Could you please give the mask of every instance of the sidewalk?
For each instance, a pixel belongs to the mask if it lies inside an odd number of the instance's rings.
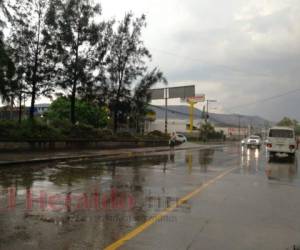
[[[109,158],[113,157],[112,159],[119,157],[126,157],[134,155],[139,155],[147,153],[164,152],[169,151],[171,147],[150,147],[148,148],[128,148],[122,149],[100,150],[92,150],[70,151],[51,152],[15,153],[0,153],[0,167],[5,166],[21,164],[36,163],[40,163],[53,161],[66,160],[88,159],[91,158],[102,158],[109,161]],[[221,145],[201,145],[194,143],[189,142],[176,147],[174,150],[202,149],[211,148]]]

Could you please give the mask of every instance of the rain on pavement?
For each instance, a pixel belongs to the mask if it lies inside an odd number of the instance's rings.
[[[300,182],[297,164],[297,158],[293,161],[284,159],[268,162],[265,150],[248,150],[236,145],[224,145],[226,146],[200,150],[172,151],[106,162],[94,161],[83,161],[63,162],[14,168],[10,167],[0,169],[0,249],[102,249],[116,241],[124,235],[176,202],[182,197],[226,170],[235,167],[234,171],[210,186],[202,192],[123,245],[120,249],[291,249],[300,244]]]

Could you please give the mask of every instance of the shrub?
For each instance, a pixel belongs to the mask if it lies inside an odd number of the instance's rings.
[[[61,139],[61,134],[59,130],[51,126],[46,124],[46,123],[34,121],[35,122],[29,121],[24,121],[20,126],[20,133],[17,137],[18,140],[18,138],[25,139]]]
[[[123,132],[118,132],[116,135],[116,137],[121,138],[126,138],[131,139],[136,138],[130,133],[125,131]]]
[[[76,100],[75,107],[76,118],[78,122],[82,124],[86,124],[90,125],[94,127],[105,127],[108,122],[108,110],[104,107],[100,107],[94,104],[91,104],[82,100]],[[69,99],[65,97],[60,97],[53,102],[50,107],[46,115],[47,119],[52,123],[56,123],[62,120],[70,120],[70,108],[71,104]]]
[[[97,132],[97,138],[100,139],[106,139],[113,138],[113,132],[111,130],[105,129],[97,129],[96,134]]]
[[[39,139],[52,140],[75,139],[108,139],[113,138],[113,134],[111,130],[105,129],[97,129],[92,126],[84,124],[79,124],[74,126],[68,121],[70,120],[63,119],[59,120],[55,120],[49,124],[42,120],[36,120],[32,121],[26,120],[20,124],[15,121],[0,121],[0,139],[5,140],[28,140]],[[117,136],[123,138],[125,137],[132,138],[132,135],[121,133]]]
[[[208,123],[206,123],[201,126],[199,134],[199,140],[202,141],[213,140],[217,139],[221,139],[221,140],[225,139],[223,131],[219,132],[215,131],[215,129],[212,124]]]
[[[24,121],[20,124],[19,124],[15,121],[1,121],[0,124],[0,138],[3,139],[19,140],[40,139],[57,139],[61,137],[61,134],[59,130],[40,121]]]
[[[152,137],[157,138],[169,138],[169,135],[157,130],[150,132],[147,134],[147,137],[154,138]]]
[[[63,119],[53,121],[48,125],[45,120],[35,120],[33,121],[25,120],[20,124],[15,121],[0,121],[0,139],[5,140],[19,140],[23,141],[30,140],[63,140],[67,139],[108,140],[132,140],[155,139],[153,140],[169,139],[169,136],[159,131],[154,131],[145,136],[137,137],[126,131],[118,133],[114,135],[112,131],[108,129],[98,129],[93,127],[93,126],[80,123],[76,125],[72,125],[69,120]]]
[[[72,126],[69,131],[66,131],[66,136],[73,139],[97,139],[94,137],[97,137],[97,130],[93,127],[89,125],[83,124],[77,124],[79,125]]]
[[[17,122],[15,121],[0,121],[0,137],[1,139],[12,138],[19,129],[19,126]]]

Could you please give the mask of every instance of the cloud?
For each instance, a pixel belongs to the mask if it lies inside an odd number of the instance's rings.
[[[104,15],[122,17],[126,11],[131,10],[137,14],[146,13],[148,20],[148,26],[144,34],[144,38],[153,55],[151,65],[160,67],[168,78],[170,83],[183,82],[195,82],[200,92],[217,99],[225,110],[231,107],[253,102],[298,88],[300,75],[300,2],[296,0],[204,0],[200,1],[196,0],[168,0],[164,1],[152,0],[143,1],[137,0],[120,1],[114,0],[102,0]],[[264,103],[260,103],[234,110],[228,110],[228,112],[238,112],[247,114],[260,115],[276,121],[287,114],[300,120],[300,115],[297,111],[296,107],[299,103],[300,92],[295,92],[294,94]]]

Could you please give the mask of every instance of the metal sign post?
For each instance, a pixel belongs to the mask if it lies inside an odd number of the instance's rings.
[[[164,92],[165,92],[165,134],[169,133],[168,132],[168,89],[166,88]]]
[[[194,107],[197,102],[190,101],[188,102],[190,105],[190,133],[192,133],[194,129]]]
[[[209,114],[209,103],[214,103],[218,101],[216,100],[206,100],[207,104],[207,113],[205,117],[205,122],[207,123],[208,122]]]
[[[195,87],[196,86],[192,85],[191,86],[175,87],[170,88],[152,89],[150,91],[152,101],[153,100],[160,100],[165,99],[165,133],[168,133],[168,99],[171,98],[179,98],[186,99],[189,97],[194,97],[195,95]]]

